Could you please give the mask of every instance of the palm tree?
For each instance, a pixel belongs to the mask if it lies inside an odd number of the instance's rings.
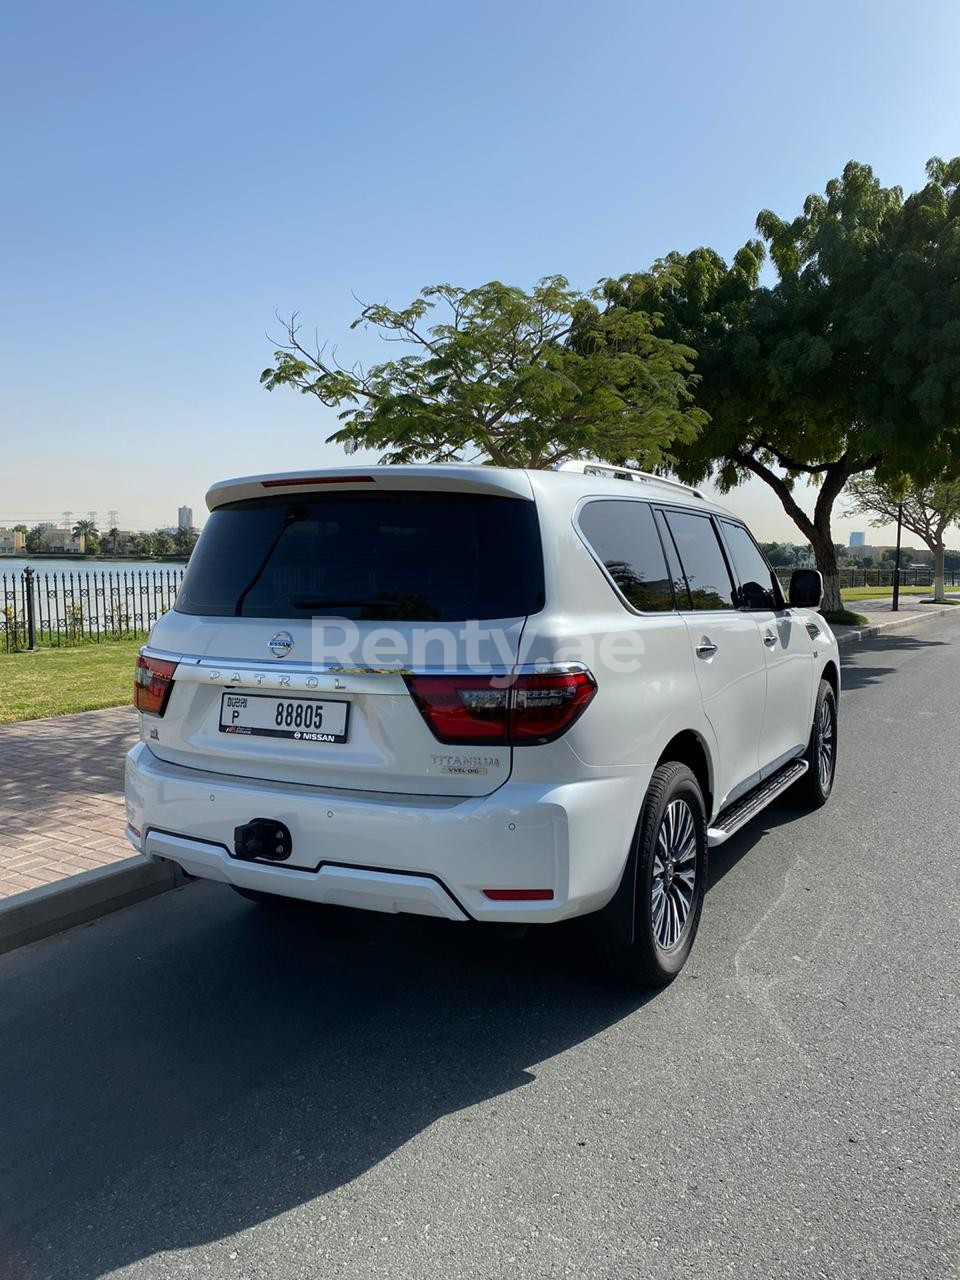
[[[99,536],[99,532],[94,521],[87,519],[81,519],[74,526],[72,532],[73,539],[82,540],[84,550],[96,553]]]
[[[111,554],[115,556],[117,551],[117,545],[120,531],[116,526],[112,526],[107,533],[110,540]]]

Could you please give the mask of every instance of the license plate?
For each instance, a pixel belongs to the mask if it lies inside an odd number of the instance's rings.
[[[221,732],[234,734],[277,737],[324,744],[345,743],[347,739],[349,702],[240,693],[224,693],[222,697],[219,728]]]

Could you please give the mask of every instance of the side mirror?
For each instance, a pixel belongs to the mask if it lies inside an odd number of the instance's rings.
[[[791,576],[789,590],[789,602],[792,607],[800,607],[818,609],[822,601],[823,593],[823,580],[820,572],[812,569],[796,569]]]

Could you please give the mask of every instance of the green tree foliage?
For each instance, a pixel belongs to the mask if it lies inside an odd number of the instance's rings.
[[[545,278],[529,293],[493,281],[470,291],[448,285],[428,286],[409,307],[397,311],[385,305],[367,305],[353,327],[369,327],[406,348],[407,354],[365,370],[357,364],[347,369],[329,358],[323,348],[311,351],[301,343],[296,315],[287,326],[287,340],[260,378],[267,390],[286,385],[339,409],[343,426],[328,438],[352,452],[361,448],[383,451],[383,462],[486,460],[499,465],[545,468],[570,458],[588,457],[622,463],[628,458],[648,467],[671,463],[676,444],[691,444],[707,416],[692,403],[692,351],[661,333],[653,316],[571,289],[563,276]]]
[[[944,540],[947,529],[960,521],[960,479],[940,479],[924,485],[919,485],[905,478],[884,481],[874,476],[857,477],[848,488],[854,501],[850,514],[867,514],[874,518],[870,521],[875,528],[896,522],[902,512],[903,527],[921,538],[932,553],[934,578],[934,598],[941,602],[945,597],[944,577],[946,552]],[[903,559],[910,549],[902,548],[901,564],[908,563]]]
[[[174,553],[175,548],[173,536],[167,530],[157,530],[145,536],[149,550],[148,554],[158,557],[170,555]]]
[[[172,536],[173,547],[176,554],[189,557],[198,538],[199,534],[195,528],[178,528]]]
[[[27,531],[25,538],[25,549],[30,554],[35,554],[43,550],[43,536],[45,531],[42,525],[37,525]]]
[[[88,519],[81,519],[73,526],[72,535],[75,539],[83,539],[85,552],[96,555],[100,548],[100,536],[95,522]]]
[[[710,427],[678,449],[680,474],[695,482],[712,473],[725,491],[752,474],[767,482],[813,548],[825,582],[825,610],[840,609],[836,554],[830,528],[835,503],[850,477],[877,469],[881,478],[905,471],[924,479],[943,470],[960,451],[960,158],[947,163],[930,160],[926,187],[904,200],[900,188],[883,188],[868,166],[851,162],[821,195],[809,196],[800,215],[788,222],[765,210],[756,221],[763,240],[746,243],[729,265],[710,249],[667,255],[648,272],[606,282],[603,295],[613,304],[661,315],[661,333],[697,350],[698,403],[710,413]],[[813,512],[806,512],[795,489],[801,477],[817,486]],[[759,285],[760,269],[768,250],[778,277],[772,288]]]

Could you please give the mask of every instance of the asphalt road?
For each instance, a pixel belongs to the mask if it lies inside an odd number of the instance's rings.
[[[583,973],[576,933],[515,941],[477,937],[462,926],[362,916],[322,934],[310,912],[276,920],[217,885],[193,885],[0,959],[0,1280],[191,1277],[238,1280],[590,1277],[932,1278],[958,1276],[959,1025],[960,619],[947,618],[848,650],[842,711],[843,764],[831,804],[810,816],[779,803],[715,855],[700,939],[681,979],[652,998],[609,988]]]

